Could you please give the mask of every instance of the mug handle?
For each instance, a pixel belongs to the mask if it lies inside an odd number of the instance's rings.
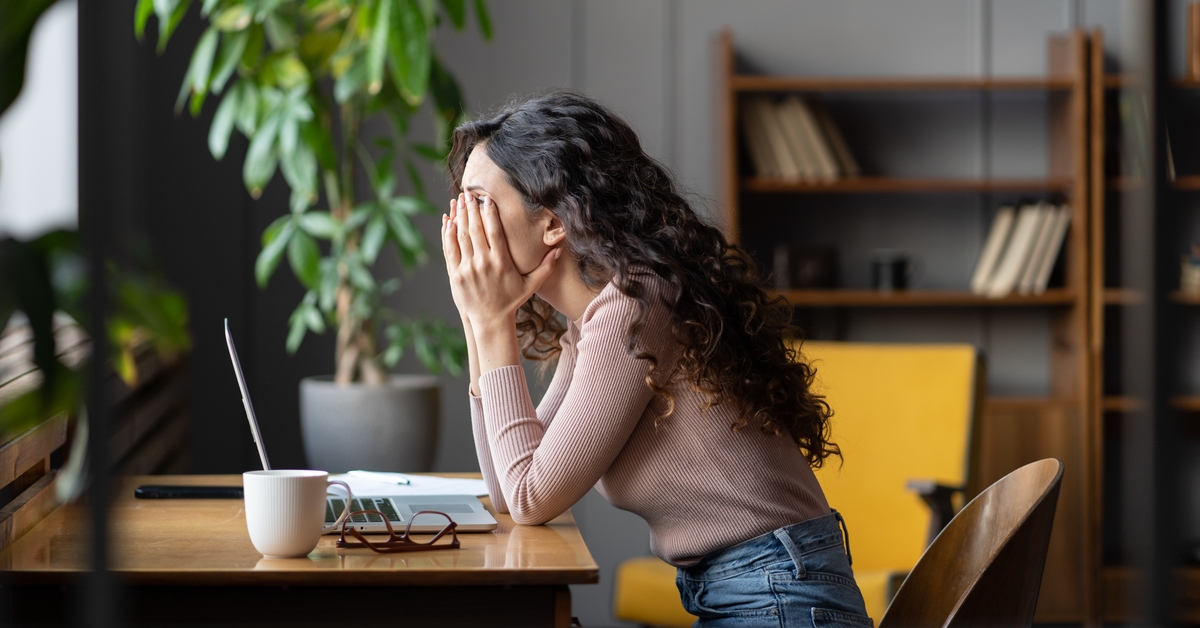
[[[335,480],[329,480],[327,485],[340,485],[346,492],[347,496],[345,506],[341,514],[334,523],[323,527],[322,534],[326,534],[339,528],[350,513],[351,506],[353,499],[350,487],[346,482]]]

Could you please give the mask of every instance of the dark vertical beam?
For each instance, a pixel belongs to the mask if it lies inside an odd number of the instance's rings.
[[[109,604],[112,582],[108,572],[109,561],[107,551],[108,519],[108,465],[107,435],[109,431],[108,409],[104,397],[104,358],[109,352],[104,331],[106,314],[110,308],[105,279],[105,260],[109,258],[111,199],[105,196],[106,165],[103,156],[107,138],[104,126],[103,77],[111,58],[104,45],[106,24],[103,5],[85,0],[79,3],[78,29],[79,35],[79,223],[89,270],[89,287],[85,303],[88,320],[84,324],[92,333],[92,357],[88,364],[86,406],[88,427],[87,468],[88,478],[87,500],[90,507],[90,574],[86,577],[85,594],[76,604],[75,615],[79,624],[90,626],[112,626],[113,610]]]
[[[1153,343],[1155,380],[1154,385],[1154,419],[1151,426],[1149,459],[1144,461],[1151,473],[1153,501],[1149,533],[1151,541],[1148,608],[1151,626],[1173,625],[1176,609],[1177,589],[1173,574],[1179,558],[1180,495],[1179,486],[1180,457],[1178,414],[1171,405],[1171,398],[1181,391],[1178,345],[1182,329],[1180,307],[1169,301],[1169,294],[1177,285],[1177,240],[1181,224],[1170,185],[1165,157],[1167,121],[1175,99],[1170,84],[1171,27],[1168,23],[1171,3],[1167,0],[1155,0],[1152,7],[1152,41],[1145,43],[1151,48],[1150,64],[1151,80],[1148,160],[1154,179],[1149,207],[1153,208],[1154,227],[1155,305]]]

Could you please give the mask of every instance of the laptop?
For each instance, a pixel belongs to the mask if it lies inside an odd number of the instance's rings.
[[[412,522],[411,531],[421,533],[436,533],[446,525],[445,518],[435,515],[414,515],[423,510],[440,511],[450,516],[455,523],[457,532],[484,532],[496,529],[499,525],[475,495],[392,495],[387,496],[352,496],[351,511],[364,510],[376,510],[385,514],[393,529],[401,531]],[[266,451],[227,319],[225,319],[225,336],[250,427],[264,470],[271,470]],[[353,527],[364,533],[387,533],[384,518],[374,514],[353,516],[350,521]],[[347,503],[344,497],[326,496],[325,524],[333,524]],[[340,529],[329,532],[335,535]]]

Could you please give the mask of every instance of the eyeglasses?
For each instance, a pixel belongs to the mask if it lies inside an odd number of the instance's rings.
[[[340,549],[368,548],[379,553],[389,553],[459,548],[460,544],[456,534],[456,524],[447,513],[436,511],[422,511],[415,513],[402,533],[398,534],[394,531],[386,514],[377,510],[358,510],[348,515],[342,523],[341,534],[335,545]],[[390,537],[385,541],[370,541],[361,532],[350,525],[353,515],[378,515],[384,522]],[[446,518],[447,524],[428,541],[420,542],[411,539],[411,527],[416,518],[421,515],[437,515]],[[436,543],[441,539],[449,534],[451,540],[447,543]],[[347,533],[359,540],[356,542],[346,540]]]

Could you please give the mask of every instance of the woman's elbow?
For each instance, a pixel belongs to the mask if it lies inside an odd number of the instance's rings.
[[[520,525],[542,525],[552,520],[561,514],[552,512],[547,509],[527,506],[518,506],[514,505],[511,509],[510,513],[514,522]]]

